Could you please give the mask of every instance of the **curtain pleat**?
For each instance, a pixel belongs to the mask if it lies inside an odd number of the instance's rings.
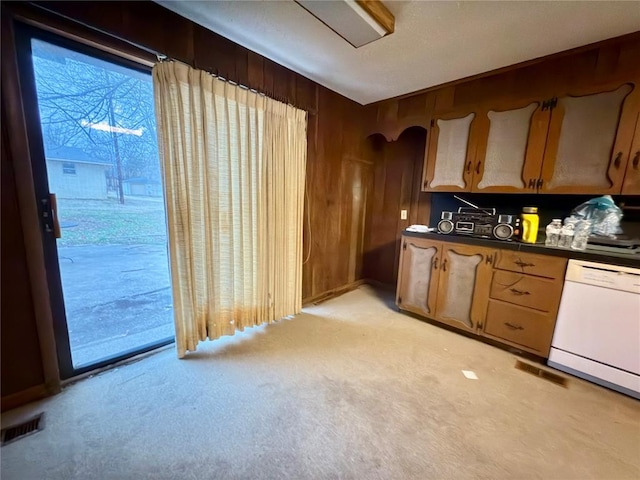
[[[166,62],[154,66],[153,76],[160,151],[166,203],[177,348],[179,358],[196,349],[196,343],[298,313],[301,309],[302,277],[302,235],[306,158],[306,112],[254,93],[177,62]]]

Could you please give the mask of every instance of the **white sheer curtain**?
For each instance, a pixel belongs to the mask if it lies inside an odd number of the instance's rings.
[[[154,66],[153,76],[159,143],[167,208],[172,283],[176,330],[176,345],[179,358],[196,348],[198,341],[211,339],[266,322],[272,322],[301,311],[302,278],[302,227],[306,158],[306,112],[218,79],[206,73],[177,62],[165,62]]]

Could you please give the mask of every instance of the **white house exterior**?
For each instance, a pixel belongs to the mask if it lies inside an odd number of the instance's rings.
[[[50,191],[56,194],[58,198],[77,199],[107,199],[107,187],[106,172],[111,166],[107,163],[90,157],[80,149],[69,147],[61,147],[48,150],[46,154],[47,171]]]

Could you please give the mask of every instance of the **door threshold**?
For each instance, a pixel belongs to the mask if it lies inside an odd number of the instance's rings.
[[[173,340],[172,342],[167,344],[158,346],[158,347],[115,362],[108,365],[102,366],[82,373],[67,379],[61,380],[61,386],[64,388],[77,382],[106,372],[112,369],[134,363],[156,354],[174,347],[175,343]]]

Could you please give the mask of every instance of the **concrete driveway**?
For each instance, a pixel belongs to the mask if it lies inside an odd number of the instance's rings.
[[[174,336],[173,312],[168,260],[166,245],[111,245],[59,247],[58,252],[73,361],[77,367],[132,348]]]

